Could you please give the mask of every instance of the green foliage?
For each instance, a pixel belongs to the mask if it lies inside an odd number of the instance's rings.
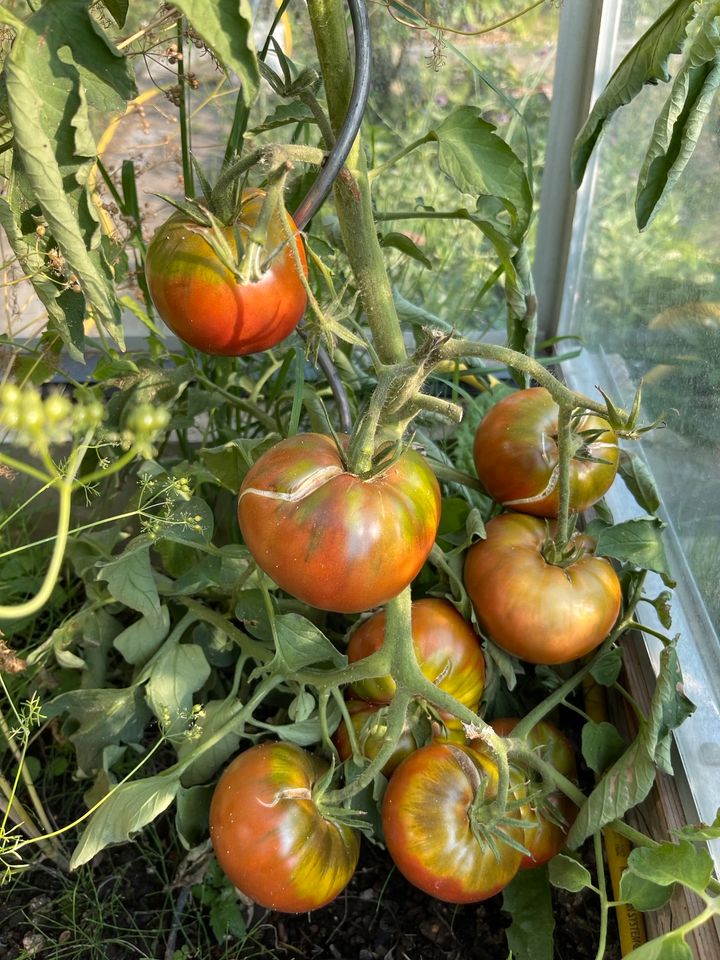
[[[531,870],[520,871],[503,893],[503,909],[511,914],[512,922],[506,933],[509,947],[515,960],[553,960],[553,934],[555,926],[547,868],[541,867]]]

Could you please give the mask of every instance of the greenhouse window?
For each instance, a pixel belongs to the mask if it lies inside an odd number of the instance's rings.
[[[638,449],[655,478],[660,494],[669,564],[677,583],[670,634],[679,633],[686,692],[698,709],[675,738],[699,817],[711,823],[718,805],[717,782],[720,759],[720,542],[718,520],[720,440],[720,292],[717,274],[717,186],[718,106],[716,101],[684,176],[647,229],[640,233],[632,213],[638,176],[657,116],[669,92],[666,85],[645,88],[637,101],[614,116],[592,157],[578,196],[569,242],[566,273],[558,297],[559,316],[556,334],[579,337],[583,353],[566,366],[565,374],[571,386],[595,397],[595,384],[609,385],[617,402],[628,406],[642,381],[645,422],[664,417],[666,426],[645,436]],[[621,59],[665,7],[661,0],[619,0],[605,4],[599,26],[597,59],[593,79],[593,101]],[[638,506],[623,485],[616,484],[607,500],[616,521],[638,516]],[[557,187],[571,197],[568,168],[556,172]],[[561,114],[563,96],[576,97],[577,91],[555,90],[554,109]],[[660,644],[649,638],[646,644],[650,661],[655,663]],[[655,611],[643,604],[643,621],[661,631],[663,626],[647,618]],[[575,51],[589,42],[576,33]],[[548,267],[540,261],[539,287]],[[720,862],[720,848],[715,844],[715,862]],[[656,595],[665,588],[658,576]]]

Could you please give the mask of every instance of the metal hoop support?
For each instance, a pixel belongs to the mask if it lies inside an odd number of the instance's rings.
[[[371,41],[368,16],[364,0],[348,0],[353,29],[355,56],[355,68],[353,84],[347,113],[334,145],[323,167],[307,194],[294,213],[293,218],[299,229],[303,229],[322,204],[328,195],[342,167],[357,136],[365,111],[370,87]]]
[[[293,215],[296,225],[302,230],[326,199],[339,173],[358,134],[367,103],[370,85],[371,41],[368,16],[364,0],[348,0],[353,29],[355,56],[355,68],[353,84],[347,113],[334,145],[323,167],[303,200]],[[344,433],[350,433],[352,428],[352,416],[348,397],[332,360],[324,348],[320,346],[317,356],[317,363],[328,381],[338,408],[341,428]]]

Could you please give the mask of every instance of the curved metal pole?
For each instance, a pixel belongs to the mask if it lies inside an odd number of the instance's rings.
[[[355,68],[354,79],[347,113],[334,145],[322,169],[305,197],[293,215],[296,225],[302,230],[324,201],[332,188],[334,182],[343,166],[358,133],[366,107],[370,85],[371,41],[368,17],[364,0],[347,0],[353,26],[355,57]]]

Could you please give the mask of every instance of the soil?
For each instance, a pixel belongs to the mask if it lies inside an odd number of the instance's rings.
[[[51,867],[33,868],[4,889],[0,904],[0,959],[19,960],[67,957],[82,960],[249,960],[255,958],[326,960],[504,960],[509,955],[504,932],[511,919],[502,909],[502,895],[476,905],[459,907],[437,901],[410,886],[396,870],[390,870],[384,851],[366,843],[359,868],[344,894],[328,907],[303,916],[279,915],[248,905],[244,915],[249,929],[245,938],[230,938],[219,944],[209,928],[208,913],[196,897],[170,886],[171,873],[163,877],[157,869],[159,854],[139,842],[102,853],[92,872],[86,869],[68,876]],[[556,925],[554,960],[595,960],[599,919],[596,896],[589,892],[574,894],[554,890]],[[620,960],[614,920],[611,914],[606,960]]]

